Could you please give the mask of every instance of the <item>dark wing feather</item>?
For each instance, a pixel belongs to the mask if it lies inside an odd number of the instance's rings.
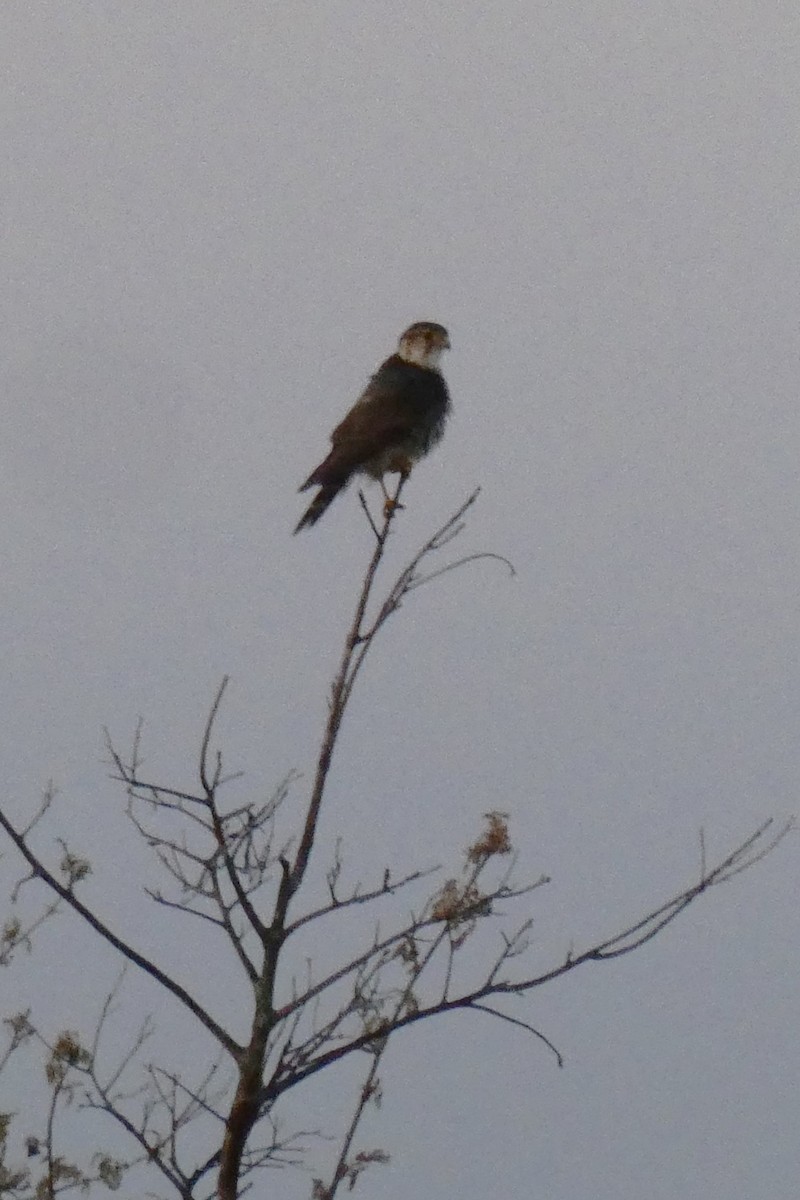
[[[369,382],[361,398],[331,434],[332,449],[328,456],[311,474],[301,490],[316,485],[345,484],[352,474],[385,452],[412,439],[421,441],[423,451],[434,437],[445,417],[448,405],[446,385],[439,373],[407,363],[396,354],[385,361]]]
[[[369,382],[361,398],[334,430],[331,436],[332,447],[327,457],[314,470],[299,490],[303,491],[315,486],[321,488],[297,525],[295,532],[315,524],[353,475],[396,448],[414,458],[426,452],[440,437],[449,405],[447,388],[439,372],[410,364],[396,354],[384,362]]]

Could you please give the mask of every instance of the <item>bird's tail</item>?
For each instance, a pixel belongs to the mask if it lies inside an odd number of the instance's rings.
[[[294,533],[296,534],[305,528],[310,528],[319,520],[345,485],[342,481],[322,485],[295,528]]]

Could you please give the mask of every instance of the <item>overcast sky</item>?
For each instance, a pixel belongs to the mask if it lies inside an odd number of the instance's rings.
[[[415,595],[377,647],[344,731],[320,835],[345,838],[353,871],[456,859],[489,807],[508,811],[523,876],[554,878],[533,900],[537,963],[615,931],[696,877],[699,828],[721,856],[765,818],[796,812],[800,761],[800,526],[797,497],[799,16],[793,6],[731,0],[402,3],[101,2],[8,0],[3,7],[3,433],[0,442],[0,557],[4,803],[23,820],[51,777],[62,791],[55,822],[96,864],[86,895],[137,943],[170,955],[185,982],[210,973],[199,930],[175,929],[140,897],[145,875],[102,761],[102,725],[125,742],[141,713],[150,772],[178,785],[191,782],[201,724],[223,672],[233,679],[219,734],[229,762],[246,770],[245,794],[263,796],[291,768],[310,771],[327,692],[370,538],[353,493],[338,501],[314,531],[290,537],[304,504],[295,489],[325,452],[328,434],[408,322],[427,318],[447,325],[454,347],[444,363],[455,410],[443,444],[412,479],[391,551],[398,563],[478,485],[484,489],[461,548],[507,554],[517,578],[484,563]],[[550,1200],[795,1200],[799,1170],[797,840],[791,838],[762,867],[707,897],[639,955],[587,971],[530,997],[525,1012],[565,1053],[565,1069],[515,1029],[459,1018],[400,1037],[386,1060],[384,1110],[364,1133],[394,1158],[361,1186],[379,1199],[510,1197]],[[38,992],[43,1019],[78,1029],[113,981],[115,965],[63,919],[16,978]],[[285,1196],[308,1195],[307,1177],[269,1177]],[[40,983],[46,961],[62,983],[57,1000]]]

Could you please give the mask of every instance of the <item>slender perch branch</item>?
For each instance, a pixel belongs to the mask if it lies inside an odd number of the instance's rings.
[[[346,640],[341,662],[332,687],[328,718],[323,737],[303,832],[296,856],[283,891],[284,895],[279,895],[279,917],[283,924],[290,901],[302,882],[313,845],[320,808],[337,738],[349,695],[348,678],[352,661],[358,647],[365,640],[362,625],[376,575],[384,554],[386,544],[407,477],[401,474],[393,499],[393,505],[387,505],[382,526],[376,532],[376,545],[368,565]],[[367,645],[371,640],[371,635],[367,635]],[[362,658],[367,648],[362,646]]]

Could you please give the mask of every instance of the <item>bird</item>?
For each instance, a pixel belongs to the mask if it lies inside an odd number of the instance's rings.
[[[361,473],[381,482],[387,505],[391,504],[383,482],[384,473],[397,472],[406,477],[416,462],[430,451],[441,438],[450,408],[450,396],[439,365],[443,352],[451,347],[448,332],[441,324],[419,320],[400,335],[396,352],[384,361],[370,379],[360,397],[331,434],[332,447],[326,458],[314,469],[300,488],[300,493],[315,486],[319,489],[293,532],[314,526],[354,475]]]

